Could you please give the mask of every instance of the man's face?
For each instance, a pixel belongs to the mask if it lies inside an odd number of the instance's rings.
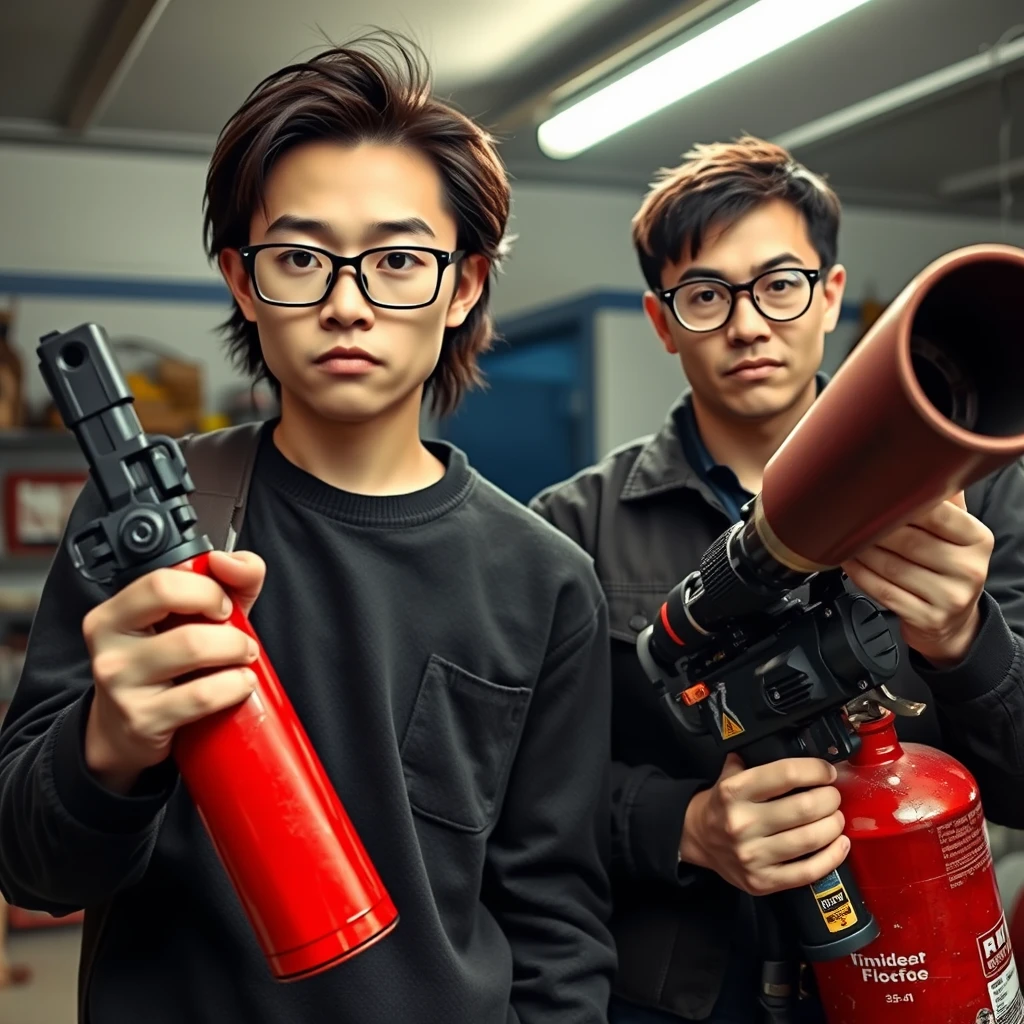
[[[800,317],[788,322],[775,322],[756,308],[748,291],[733,297],[731,315],[724,326],[704,334],[682,327],[667,304],[650,294],[645,296],[645,310],[667,351],[678,356],[696,398],[720,413],[746,419],[765,419],[783,413],[812,392],[814,377],[822,361],[825,334],[835,328],[840,309],[846,271],[838,265],[814,285],[809,309]],[[794,206],[782,201],[773,201],[757,207],[727,226],[709,230],[695,259],[686,247],[679,260],[662,268],[662,285],[666,288],[696,278],[744,284],[768,268],[820,268],[820,260],[809,237],[805,218]],[[806,287],[806,279],[785,275],[767,280],[757,293],[763,309],[775,302],[784,316],[786,288]],[[683,299],[695,310],[693,322],[703,315],[699,310],[718,302],[724,291],[699,284]]]
[[[364,257],[362,276],[373,298],[394,304],[424,301],[433,293],[438,266],[428,254],[407,249],[413,245],[450,252],[456,249],[457,224],[445,205],[441,178],[430,160],[411,148],[371,144],[311,143],[294,148],[276,162],[266,183],[264,204],[251,219],[250,244],[271,243],[283,245],[257,255],[259,290],[265,299],[317,299],[331,270],[328,258],[288,247],[315,246],[341,256],[355,256],[375,246],[393,247]],[[297,402],[332,422],[361,423],[410,402],[420,403],[423,385],[438,363],[445,327],[460,326],[479,297],[487,272],[487,260],[475,255],[443,270],[436,301],[420,309],[388,309],[372,304],[360,290],[352,266],[341,269],[329,293],[318,305],[286,307],[263,301],[257,293],[237,251],[226,251],[221,258],[222,271],[247,319],[258,325],[263,358],[282,388],[282,406]]]

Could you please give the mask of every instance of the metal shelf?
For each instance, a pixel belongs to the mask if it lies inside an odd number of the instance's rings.
[[[53,558],[53,554],[37,555],[8,555],[0,552],[0,573],[44,573],[48,570]]]
[[[21,428],[17,429],[0,429],[0,452],[15,450],[41,450],[80,453],[80,449],[73,433],[66,430],[55,430]]]

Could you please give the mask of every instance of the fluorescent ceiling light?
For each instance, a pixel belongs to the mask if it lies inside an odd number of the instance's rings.
[[[869,0],[759,0],[751,6],[691,38],[639,68],[582,99],[542,123],[537,130],[538,145],[546,155],[555,159],[568,159],[654,113],[863,5]]]

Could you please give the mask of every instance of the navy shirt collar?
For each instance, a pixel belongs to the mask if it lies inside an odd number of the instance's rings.
[[[687,393],[673,411],[673,419],[685,458],[699,478],[714,492],[733,521],[739,521],[741,517],[740,508],[755,496],[742,486],[735,473],[730,467],[715,462],[701,436],[693,407],[691,394]],[[819,372],[816,377],[818,395],[829,381],[827,375]]]

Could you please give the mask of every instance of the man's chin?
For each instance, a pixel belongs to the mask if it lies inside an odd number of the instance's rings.
[[[737,417],[754,420],[772,419],[789,411],[799,402],[805,389],[795,390],[791,388],[780,389],[774,388],[750,390],[746,394],[729,396],[726,401],[727,406]]]
[[[381,418],[388,418],[401,411],[415,396],[409,393],[396,394],[360,388],[352,388],[329,394],[317,395],[310,404],[315,413],[326,422],[355,426],[365,424]]]
[[[353,426],[364,424],[373,421],[388,409],[388,403],[354,402],[316,403],[314,410],[320,418],[328,422]]]
[[[355,425],[367,422],[380,415],[390,404],[384,395],[368,393],[365,389],[351,388],[342,393],[327,393],[323,390],[314,391],[292,385],[283,381],[282,412],[292,409],[297,417],[307,420],[318,420],[328,423]]]

